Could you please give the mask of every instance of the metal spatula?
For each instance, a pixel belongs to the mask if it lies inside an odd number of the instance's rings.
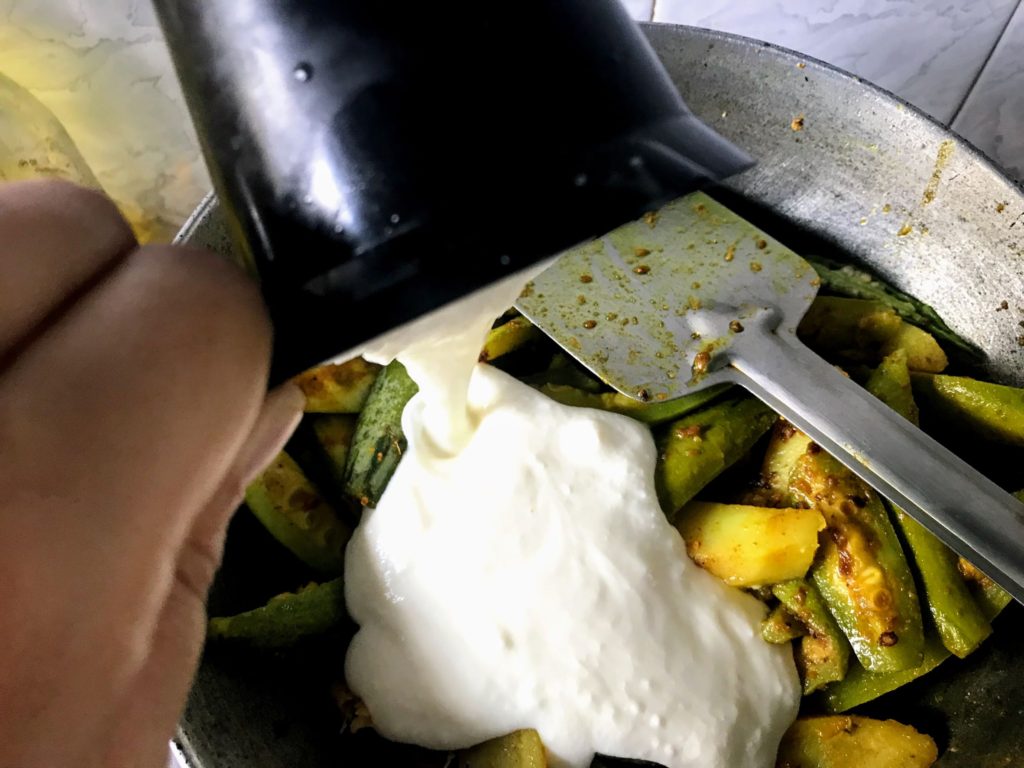
[[[702,193],[695,193],[565,254],[528,286],[516,304],[520,311],[590,370],[622,394],[644,401],[673,399],[726,381],[740,384],[781,414],[876,489],[993,578],[1019,601],[1024,603],[1024,505],[890,409],[797,340],[796,327],[816,295],[819,282],[813,268],[799,256]]]

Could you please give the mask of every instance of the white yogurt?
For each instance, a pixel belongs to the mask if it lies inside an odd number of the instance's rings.
[[[701,570],[688,559],[682,539],[660,511],[653,484],[655,448],[647,428],[623,416],[561,405],[496,369],[479,364],[472,371],[467,402],[452,394],[452,385],[467,379],[489,319],[506,307],[517,292],[505,286],[434,332],[434,342],[416,341],[401,356],[422,388],[402,417],[410,446],[376,510],[367,510],[348,547],[345,572],[348,609],[360,626],[345,660],[347,681],[368,707],[377,730],[387,738],[442,749],[464,747],[523,727],[537,728],[555,766],[587,766],[595,752],[654,761],[665,766],[772,767],[780,737],[795,716],[801,694],[789,647],[767,645],[759,635],[763,605]]]

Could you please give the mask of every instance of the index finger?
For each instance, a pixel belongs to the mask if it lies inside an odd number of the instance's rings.
[[[0,369],[12,355],[21,342],[49,318],[60,311],[86,287],[124,258],[136,244],[132,232],[111,201],[101,193],[62,181],[34,180],[0,185]]]

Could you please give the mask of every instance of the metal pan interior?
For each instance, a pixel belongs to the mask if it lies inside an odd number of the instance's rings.
[[[758,158],[758,166],[731,180],[720,193],[751,219],[799,251],[828,253],[868,265],[894,285],[933,305],[956,331],[986,351],[985,374],[1006,383],[1024,385],[1024,348],[1019,344],[1024,308],[1024,193],[966,142],[893,96],[819,62],[756,41],[682,26],[646,25],[646,33],[690,106],[704,120]],[[326,685],[310,682],[310,667],[301,657],[243,657],[210,650],[204,658],[178,738],[194,768],[336,766],[375,762],[338,736]],[[1014,604],[996,621],[994,637],[966,661],[947,661],[937,671],[866,708],[865,713],[902,720],[931,733],[946,750],[939,764],[945,768],[1010,764],[1024,753],[1024,731],[1011,726],[1024,710],[1024,654],[1017,648],[1024,612]],[[230,533],[225,562],[210,599],[213,612],[230,612],[250,607],[302,578],[246,515],[238,515]],[[207,199],[182,230],[181,239],[229,254],[232,247],[215,201]]]

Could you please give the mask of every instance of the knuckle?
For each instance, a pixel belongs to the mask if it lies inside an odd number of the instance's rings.
[[[186,540],[177,562],[175,572],[175,583],[190,595],[204,603],[221,559],[221,552],[213,543],[193,537]]]
[[[271,332],[269,319],[257,286],[237,267],[225,259],[207,251],[188,247],[164,245],[141,247],[137,258],[144,260],[155,272],[153,279],[160,283],[155,298],[166,303],[165,312],[173,319],[178,332],[191,344],[202,348],[221,365],[233,370],[266,366],[270,355]]]

